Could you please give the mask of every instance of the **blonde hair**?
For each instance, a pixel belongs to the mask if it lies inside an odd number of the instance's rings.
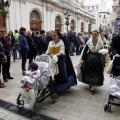
[[[32,31],[30,29],[29,31],[28,29],[27,34],[30,32],[32,35]]]

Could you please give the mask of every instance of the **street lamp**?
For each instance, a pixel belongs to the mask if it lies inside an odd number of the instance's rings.
[[[65,24],[67,27],[67,34],[68,32],[68,27],[70,23],[69,24],[70,17],[70,13],[69,15],[68,10],[64,15],[66,20]]]
[[[9,13],[9,9],[11,2],[11,0],[0,0],[0,15],[3,17],[4,21],[4,28],[5,26],[5,18],[8,13]]]

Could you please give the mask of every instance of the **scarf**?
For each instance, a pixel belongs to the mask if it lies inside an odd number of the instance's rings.
[[[25,37],[26,37],[26,35],[22,33],[20,34]]]
[[[103,42],[100,37],[99,35],[97,42],[95,46],[93,44],[92,36],[86,44],[88,45],[88,46],[91,52],[96,53],[102,48],[103,48]]]
[[[92,41],[92,37],[90,38],[83,49],[78,62],[76,66],[75,64],[75,68],[78,69],[80,69],[78,68],[82,65],[80,64],[84,51],[84,50],[87,44],[91,52],[96,53],[103,47],[103,42],[100,36],[101,35],[99,35],[96,45],[97,46],[94,46]]]

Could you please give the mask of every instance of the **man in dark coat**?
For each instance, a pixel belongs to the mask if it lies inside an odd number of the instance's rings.
[[[118,34],[114,36],[113,36],[111,44],[111,50],[113,55],[119,54],[120,56],[120,24],[118,27]]]
[[[76,55],[80,55],[80,50],[79,52],[80,44],[80,36],[79,38],[80,33],[79,32],[76,36]]]
[[[29,49],[29,53],[28,51],[27,58],[29,59],[29,63],[30,65],[33,61],[33,58],[36,57],[36,48],[34,40],[32,39],[32,35],[31,31],[28,31],[26,37],[28,43]]]
[[[40,31],[40,36],[37,40],[36,43],[37,41],[37,49],[38,55],[41,55],[45,53],[47,49],[47,46],[46,41],[44,35],[45,35],[45,31],[43,30]]]
[[[48,31],[46,35],[46,39],[45,37],[47,46],[48,47],[50,41],[52,41],[52,37],[50,36],[52,36],[52,32],[50,31]]]
[[[2,43],[4,48],[5,54],[7,57],[7,63],[2,65],[3,66],[2,69],[3,78],[4,82],[7,82],[7,79],[14,79],[14,78],[10,76],[10,60],[12,52],[10,51],[12,51],[10,43],[11,42],[7,40],[9,39],[6,37],[6,31],[5,30],[1,30],[1,39],[0,37],[1,43]]]
[[[68,36],[68,38],[70,42],[70,56],[73,56],[73,50],[74,46],[76,43],[76,39],[74,31],[71,31]]]

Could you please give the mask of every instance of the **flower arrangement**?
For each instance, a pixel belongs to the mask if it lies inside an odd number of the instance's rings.
[[[10,12],[7,10],[0,10],[0,14],[1,16],[5,16]]]

